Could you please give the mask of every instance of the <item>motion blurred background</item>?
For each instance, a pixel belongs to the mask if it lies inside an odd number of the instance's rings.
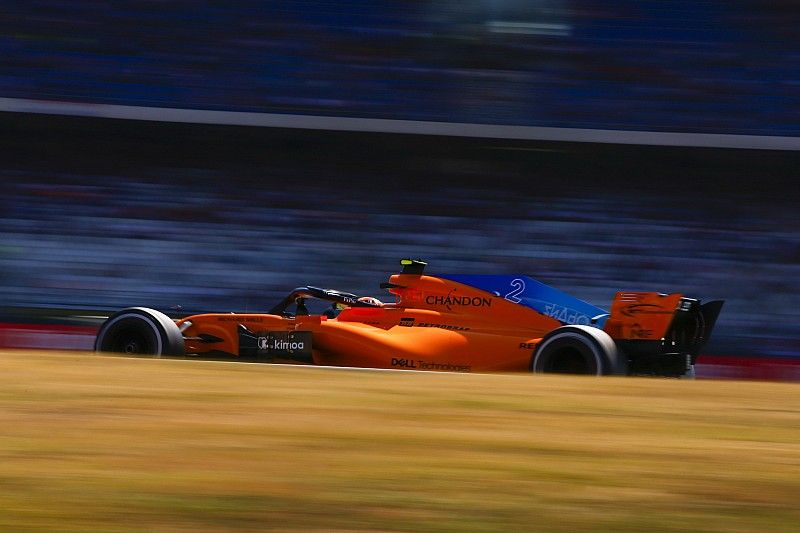
[[[424,258],[437,273],[527,273],[604,308],[618,289],[673,291],[726,301],[709,353],[800,359],[798,335],[800,254],[797,171],[800,128],[800,8],[791,2],[527,0],[443,1],[260,1],[4,1],[0,23],[0,229],[0,287],[5,317],[59,310],[110,310],[133,305],[192,311],[265,310],[295,286],[309,284],[383,297],[377,286],[404,256]]]

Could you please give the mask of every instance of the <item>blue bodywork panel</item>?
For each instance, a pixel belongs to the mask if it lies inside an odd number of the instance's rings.
[[[542,314],[560,321],[563,324],[575,324],[592,325],[602,328],[608,315],[607,311],[579,299],[527,276],[493,275],[445,275],[439,277],[486,291],[494,295],[502,297],[511,302],[528,307]],[[595,323],[591,321],[596,318]]]

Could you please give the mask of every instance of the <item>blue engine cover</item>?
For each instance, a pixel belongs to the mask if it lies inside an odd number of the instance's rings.
[[[555,319],[564,324],[573,324],[592,325],[602,328],[608,315],[607,311],[579,299],[527,276],[493,275],[443,275],[442,278],[483,290],[497,296],[500,296],[511,302],[528,307],[544,315]]]

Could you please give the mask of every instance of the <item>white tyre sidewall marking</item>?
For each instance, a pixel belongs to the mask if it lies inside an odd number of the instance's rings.
[[[541,354],[549,344],[555,341],[565,339],[577,339],[583,344],[589,347],[595,359],[596,365],[596,376],[602,375],[603,366],[601,357],[598,352],[593,338],[589,339],[584,335],[572,332],[560,332],[547,340],[537,348],[537,354],[533,366],[535,370]]]
[[[161,355],[163,349],[161,336],[158,327],[151,319],[151,318],[145,315],[134,313],[127,313],[114,318],[103,327],[107,331],[117,322],[123,319],[130,318],[134,318],[142,320],[146,322],[154,332],[157,342],[157,349],[155,355]],[[105,331],[104,336],[105,338]]]

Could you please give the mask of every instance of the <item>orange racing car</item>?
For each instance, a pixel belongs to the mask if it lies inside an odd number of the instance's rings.
[[[466,372],[532,371],[541,373],[624,374],[679,376],[691,372],[698,353],[707,341],[724,302],[720,301],[702,302],[676,293],[618,292],[608,312],[527,276],[485,275],[428,276],[423,261],[403,259],[402,271],[380,285],[395,297],[395,303],[383,303],[374,298],[310,286],[298,287],[267,313],[204,313],[174,320],[159,311],[141,307],[127,308],[112,315],[102,324],[95,341],[96,351],[240,360],[393,369]],[[320,313],[311,313],[307,307],[313,299],[330,306]]]

